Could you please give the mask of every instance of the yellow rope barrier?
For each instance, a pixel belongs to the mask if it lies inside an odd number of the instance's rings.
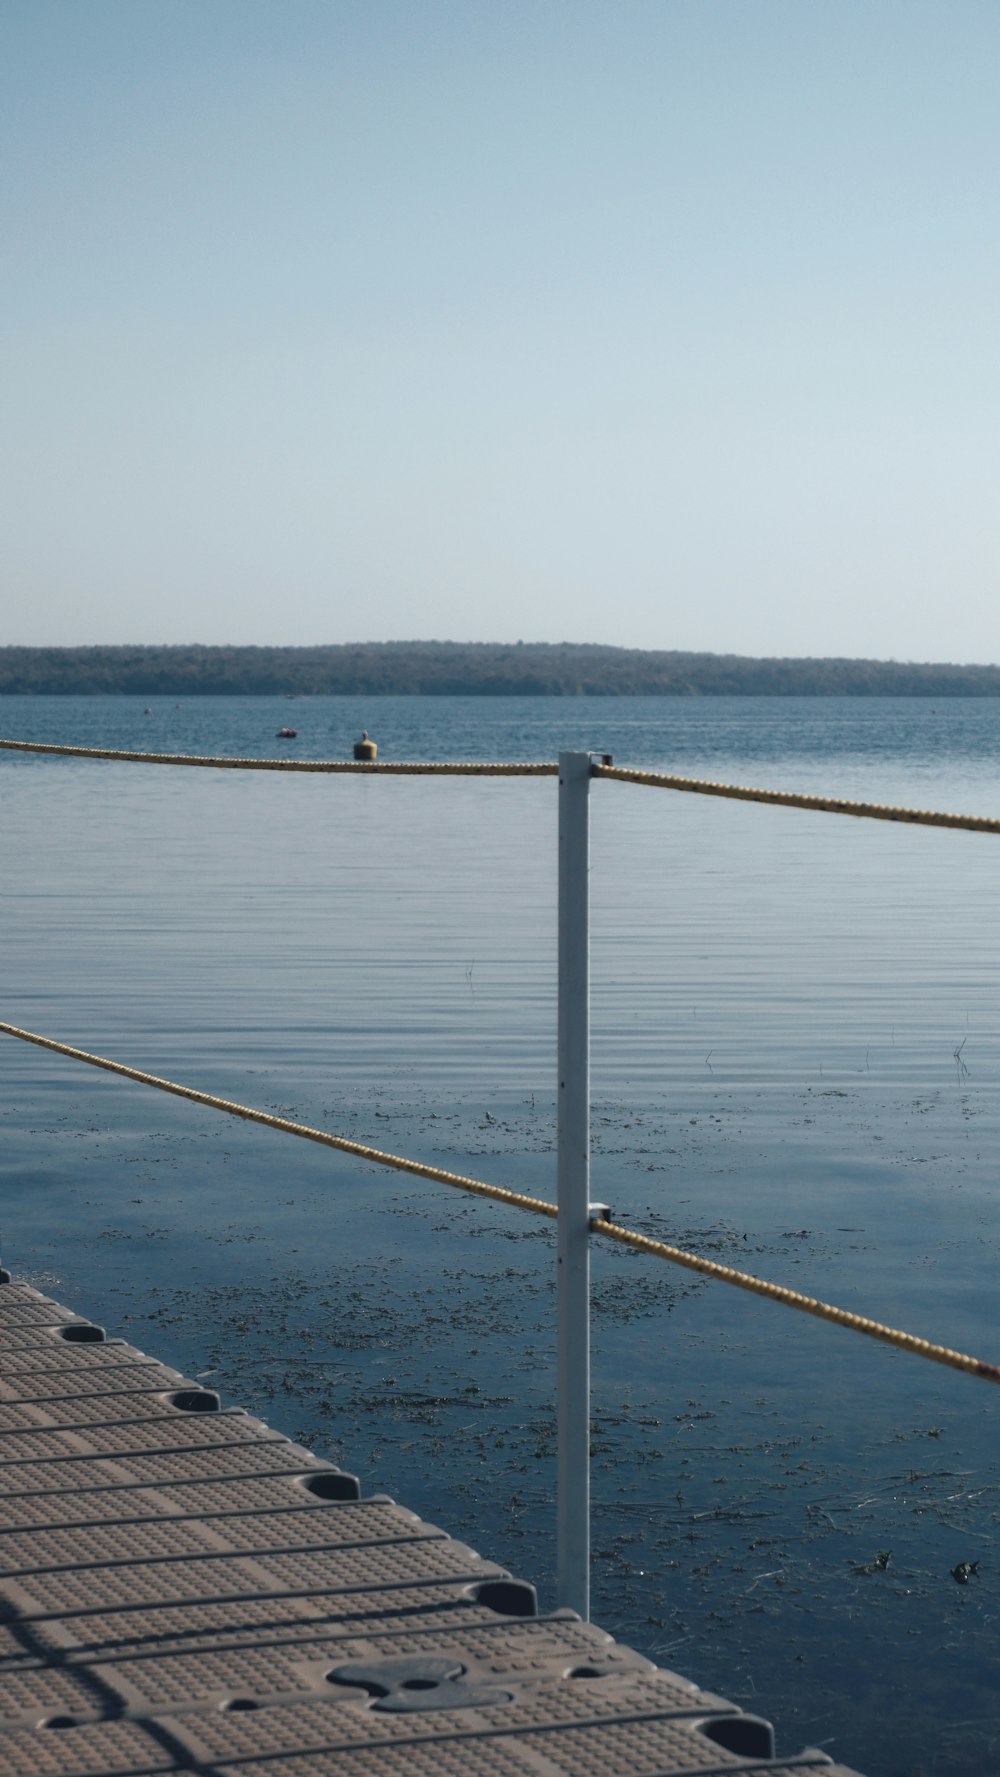
[[[205,756],[110,750],[0,739],[0,749],[6,750],[109,761],[224,769],[335,774],[495,777],[550,777],[558,775],[558,764],[545,762],[392,762],[238,758],[229,756]]]
[[[185,1086],[0,1021],[0,1032],[176,1096],[349,1154],[372,1163],[456,1187],[476,1195],[554,1218],[558,1211],[554,1204],[454,1173],[417,1162]]]
[[[452,1172],[436,1168],[202,1092],[0,1021],[0,1032],[193,1102],[347,1153],[368,1162],[444,1184],[519,1209],[556,1219],[559,1211],[555,1204]],[[627,1229],[607,1219],[593,1219],[591,1231],[633,1249],[689,1269],[936,1362],[995,1383],[1000,1383],[1000,1365],[990,1364],[776,1284],[752,1276]]]
[[[667,1261],[854,1331],[941,1364],[1000,1384],[1000,1365],[990,1364],[792,1290],[676,1248],[603,1219],[593,1219],[591,1231],[635,1250]]]
[[[0,750],[124,762],[217,769],[330,774],[485,777],[558,777],[557,762],[412,762],[267,759],[151,753],[67,746],[0,738]],[[977,817],[741,786],[595,763],[591,775],[598,778],[689,793],[876,820],[996,834],[1000,834],[1000,818]]]
[[[592,767],[593,777],[676,791],[877,820],[1000,834],[1000,819],[942,813],[789,792],[774,791],[599,764]]]

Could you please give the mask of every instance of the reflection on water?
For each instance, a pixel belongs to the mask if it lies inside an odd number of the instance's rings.
[[[627,1220],[735,1264],[996,1359],[997,841],[599,784],[594,787],[595,1192]],[[0,755],[4,827],[3,1018],[172,1077],[432,1161],[548,1195],[553,1191],[555,787],[551,780],[414,782],[188,772]],[[998,1486],[992,1389],[621,1252],[595,1252],[595,1616],[632,1643],[777,1721],[782,1751],[809,1741],[877,1777],[995,1770],[992,1621]],[[170,1101],[8,1041],[2,1046],[4,1241],[14,1264],[191,1372],[212,1371],[219,1385],[533,1579],[552,1571],[552,1259],[550,1230]],[[549,757],[571,744],[690,774],[995,813],[995,713],[988,703],[851,700],[331,700],[296,701],[297,748],[340,757],[364,725],[389,757]],[[281,700],[207,700],[142,716],[142,700],[3,700],[5,733],[80,744],[270,754],[291,707]],[[951,1571],[963,1561],[981,1563],[964,1587]]]

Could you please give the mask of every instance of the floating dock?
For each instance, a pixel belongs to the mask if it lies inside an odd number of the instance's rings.
[[[534,1589],[385,1497],[362,1498],[358,1480],[298,1447],[272,1428],[32,1289],[0,1275],[0,1777],[142,1777],[177,1772],[213,1777],[592,1777],[700,1777],[744,1771],[850,1777],[818,1750],[776,1759],[770,1725],[637,1655],[568,1611],[538,1618]]]

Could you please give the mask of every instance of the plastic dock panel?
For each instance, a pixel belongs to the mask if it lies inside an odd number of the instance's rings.
[[[777,1759],[769,1725],[637,1655],[567,1611],[539,1619],[533,1589],[387,1498],[361,1499],[358,1480],[289,1442],[259,1419],[222,1407],[218,1396],[0,1273],[0,1777],[145,1777],[178,1771],[206,1777],[568,1777],[710,1777],[743,1772],[851,1777],[817,1750]]]

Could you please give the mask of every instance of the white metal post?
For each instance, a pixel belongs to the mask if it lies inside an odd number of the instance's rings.
[[[558,989],[558,1214],[557,1463],[557,1602],[589,1620],[590,1487],[589,1482],[590,1400],[589,1264],[590,1174],[590,1115],[589,798],[591,754],[566,751],[559,756]]]

